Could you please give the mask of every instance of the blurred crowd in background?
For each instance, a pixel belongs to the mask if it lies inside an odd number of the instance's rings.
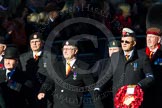
[[[44,41],[47,38],[50,32],[55,26],[64,21],[71,18],[78,17],[86,17],[94,19],[106,25],[107,28],[112,32],[114,36],[119,36],[123,27],[127,27],[131,28],[135,31],[137,35],[144,35],[146,30],[146,23],[145,25],[146,15],[148,10],[151,5],[156,2],[161,2],[158,0],[1,0],[0,3],[0,36],[4,36],[7,44],[12,44],[10,43],[16,44],[19,48],[20,52],[24,52],[24,51],[28,50],[28,38],[30,34],[37,31],[42,33],[44,37]],[[49,18],[53,23],[52,25],[51,23],[49,27]],[[80,28],[75,26],[76,30]],[[70,35],[68,32],[65,33]]]
[[[92,66],[97,60],[105,58],[110,56],[107,54],[111,52],[106,49],[109,47],[108,43],[111,44],[111,39],[107,39],[107,38],[101,29],[105,27],[110,30],[113,36],[117,40],[124,39],[120,41],[122,46],[130,46],[128,51],[130,51],[128,60],[124,57],[127,55],[123,53],[121,57],[124,62],[122,63],[119,58],[120,63],[118,69],[122,77],[122,71],[126,77],[120,78],[124,81],[126,79],[134,80],[134,73],[131,75],[132,77],[127,76],[126,72],[130,74],[129,71],[137,71],[137,64],[138,63],[144,63],[140,60],[147,61],[143,59],[145,55],[143,56],[138,55],[139,57],[137,63],[133,61],[136,60],[133,57],[137,57],[133,55],[134,48],[137,47],[137,49],[146,47],[146,52],[147,56],[155,54],[156,59],[150,57],[150,61],[151,61],[156,73],[155,79],[157,80],[157,86],[151,88],[155,88],[157,93],[154,101],[161,99],[161,90],[159,86],[161,81],[161,77],[160,73],[162,61],[161,56],[160,42],[161,38],[161,28],[158,29],[160,21],[156,19],[158,23],[153,29],[146,30],[146,21],[147,13],[150,7],[155,3],[162,2],[161,0],[0,0],[0,41],[2,37],[6,40],[2,42],[2,59],[4,54],[6,59],[10,59],[6,54],[15,56],[12,59],[14,60],[15,66],[14,68],[10,68],[7,70],[13,70],[14,73],[16,66],[23,69],[20,71],[27,72],[19,78],[22,78],[27,81],[22,81],[27,88],[23,89],[26,91],[21,93],[27,97],[24,98],[28,101],[24,101],[28,106],[24,108],[35,108],[36,102],[40,103],[39,107],[40,106],[50,103],[50,107],[53,103],[50,99],[54,92],[50,93],[48,98],[49,100],[45,100],[45,104],[44,104],[44,100],[40,102],[36,99],[38,93],[41,86],[44,82],[49,73],[47,73],[48,69],[48,61],[43,58],[48,58],[48,53],[45,48],[48,48],[48,44],[54,54],[49,60],[53,62],[57,62],[57,59],[62,58],[62,52],[64,57],[64,51],[76,51],[71,54],[76,55],[78,60],[80,59],[86,62]],[[6,71],[1,63],[1,68],[4,72],[5,86],[6,86],[8,90],[8,81],[11,88],[20,88],[14,83],[10,85],[10,75],[6,77],[7,74],[12,72],[5,73]],[[68,20],[75,18],[85,18],[95,24],[80,22],[67,24],[63,23]],[[22,55],[20,57],[21,66],[19,67],[17,49],[8,49],[9,53],[3,52],[6,47],[6,43],[8,48],[11,44],[16,45],[19,51]],[[70,44],[69,40],[76,36],[77,40],[77,48],[62,47]],[[101,65],[97,64],[96,68],[94,69],[94,73],[99,71],[103,71],[105,69],[100,69]],[[140,73],[142,77],[140,75],[139,79],[144,76],[148,77],[152,80],[153,76],[152,73],[145,75]],[[145,64],[141,64],[139,70],[145,70],[145,68],[150,71],[148,67],[141,67],[146,65]],[[70,74],[74,78],[68,77],[71,81],[76,80],[76,74]],[[98,43],[97,48],[92,41],[95,37]],[[149,48],[153,44],[157,45],[153,51],[149,49]],[[105,64],[104,60],[100,62],[104,65],[102,66],[109,66],[109,61]],[[86,99],[91,96],[87,93],[82,97]],[[155,17],[147,22],[151,22],[158,15],[150,15]],[[64,69],[67,67],[58,67],[63,66],[62,64],[57,67],[60,69]],[[60,23],[61,25],[60,30],[56,29]],[[90,77],[82,77],[85,78],[87,83]],[[110,98],[110,105],[112,105],[112,98]],[[59,92],[64,92],[64,89],[60,89]],[[6,93],[9,98],[5,98],[10,100],[10,95]],[[17,101],[14,96],[11,100]],[[131,38],[124,35],[125,33],[129,36],[131,36]],[[116,45],[113,41],[111,46]],[[57,71],[63,73],[65,72],[61,70]],[[56,60],[52,59],[57,55]],[[125,70],[130,68],[130,70],[125,72]],[[90,42],[91,36],[94,37]],[[99,77],[97,75],[96,80],[97,81]],[[120,81],[117,75],[117,81]],[[152,97],[147,99],[154,99],[152,95]],[[68,97],[71,91],[69,92],[67,94]],[[106,104],[109,104],[107,100],[106,99]],[[126,27],[126,31],[122,30]],[[158,52],[156,56],[155,50]],[[11,102],[14,106],[15,102]],[[151,37],[146,35],[151,34]],[[140,39],[139,36],[144,36]],[[47,38],[51,36],[54,38]],[[138,45],[136,47],[136,40]],[[58,66],[54,64],[55,68]],[[72,70],[77,68],[75,66]],[[158,104],[161,105],[159,100]],[[161,17],[158,17],[161,21]],[[89,39],[85,38],[89,36]],[[79,48],[79,54],[77,54]],[[130,59],[131,55],[133,59]],[[114,65],[111,66],[116,66],[115,62]],[[131,65],[127,65],[128,62]],[[48,88],[46,85],[45,89]],[[23,108],[21,107],[15,107],[18,108]],[[100,25],[102,27],[99,29]],[[137,41],[135,38],[136,35]],[[104,27],[101,25],[105,25]],[[55,40],[51,40],[55,38]],[[124,67],[128,66],[128,68]]]

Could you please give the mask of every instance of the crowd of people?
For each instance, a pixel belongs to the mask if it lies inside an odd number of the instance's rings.
[[[121,108],[116,106],[115,105],[114,100],[119,89],[126,85],[131,85],[131,94],[134,94],[135,86],[141,88],[144,94],[142,103],[140,104],[140,108],[161,108],[162,104],[160,103],[162,87],[161,81],[162,61],[162,49],[161,44],[162,28],[158,25],[150,24],[146,28],[146,15],[151,3],[146,5],[142,0],[133,1],[125,0],[124,1],[115,3],[115,2],[103,0],[99,1],[95,0],[41,0],[41,4],[36,0],[21,0],[14,2],[2,0],[0,10],[1,13],[0,18],[1,25],[0,26],[0,108],[91,108],[87,106],[85,101],[88,94],[91,98],[87,101],[91,104],[93,108]],[[61,46],[59,43],[59,47],[52,43],[52,46],[48,46],[52,40],[52,39],[48,37],[57,25],[69,19],[79,17],[90,18],[102,23],[111,31],[115,38],[108,41],[103,49],[105,49],[107,53],[107,57],[96,61],[92,64],[87,63],[79,58],[78,56],[80,49],[85,49],[79,45],[77,38],[72,38],[73,36],[83,34],[98,35],[98,37],[103,37],[103,33],[91,25],[82,23],[73,24],[65,28],[56,35],[58,35],[55,41],[61,41]],[[143,49],[137,49],[137,34],[146,34],[146,47]],[[133,101],[139,101],[128,97],[128,102],[121,103],[131,107],[130,103]],[[161,2],[153,8],[162,7]],[[61,51],[61,58],[58,59],[58,52]],[[147,11],[143,13],[138,10],[141,8],[146,8],[141,11]],[[56,50],[47,50],[49,47]],[[44,44],[47,39],[49,43]],[[11,7],[15,3],[15,8]],[[10,12],[10,15],[5,13]],[[151,2],[157,2],[156,0]]]
[[[145,21],[147,12],[149,8],[153,3],[158,2],[158,0],[131,0],[133,1],[127,0],[116,1],[100,0],[63,0],[41,0],[41,2],[38,0],[14,0],[16,1],[8,0],[10,1],[1,0],[0,3],[0,31],[1,31],[0,35],[5,37],[8,43],[12,43],[17,44],[21,53],[27,51],[28,43],[29,36],[34,32],[42,32],[44,40],[48,37],[49,33],[55,26],[68,19],[78,17],[82,17],[91,18],[96,20],[102,23],[112,32],[114,36],[119,36],[121,33],[123,27],[131,28],[137,33],[135,34],[144,35],[146,30],[146,26]],[[74,30],[79,33],[80,28],[90,27],[80,25],[76,27],[79,28]],[[71,32],[67,30],[63,31],[67,34],[71,34]],[[93,33],[94,31],[90,29],[88,32]],[[80,32],[85,32],[84,30]],[[67,35],[68,37],[72,35]]]

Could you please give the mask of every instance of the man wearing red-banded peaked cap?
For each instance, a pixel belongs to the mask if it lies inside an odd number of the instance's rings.
[[[127,36],[131,37],[135,37],[135,33],[132,29],[128,28],[123,28],[122,33],[122,37],[127,37]]]

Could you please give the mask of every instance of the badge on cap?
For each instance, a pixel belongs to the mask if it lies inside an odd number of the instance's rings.
[[[69,45],[69,43],[70,42],[66,41],[65,45]]]
[[[129,35],[130,34],[126,34],[128,33],[124,31],[122,33],[123,36]]]
[[[36,33],[35,35],[34,33],[33,38],[36,39],[37,37]]]
[[[129,28],[123,28],[122,33],[122,35],[123,37],[128,36],[132,36],[133,37],[135,35],[133,30]]]
[[[115,46],[115,42],[113,42],[113,46]]]

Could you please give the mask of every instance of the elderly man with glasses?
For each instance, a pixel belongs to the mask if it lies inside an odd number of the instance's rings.
[[[83,93],[88,91],[89,92],[90,92],[93,98],[94,102],[95,108],[103,108],[102,102],[101,102],[99,97],[95,97],[98,96],[98,92],[96,91],[94,91],[94,87],[90,88],[88,87],[94,84],[95,84],[92,74],[88,73],[88,71],[89,65],[86,63],[78,59],[76,56],[78,52],[77,41],[71,39],[71,40],[66,41],[63,45],[62,51],[63,55],[63,60],[61,61],[56,61],[53,65],[53,71],[52,69],[49,73],[48,71],[49,75],[46,80],[42,86],[38,95],[38,99],[41,100],[47,95],[49,89],[54,91],[53,94],[54,101],[54,105],[53,108],[82,108],[83,102]]]

